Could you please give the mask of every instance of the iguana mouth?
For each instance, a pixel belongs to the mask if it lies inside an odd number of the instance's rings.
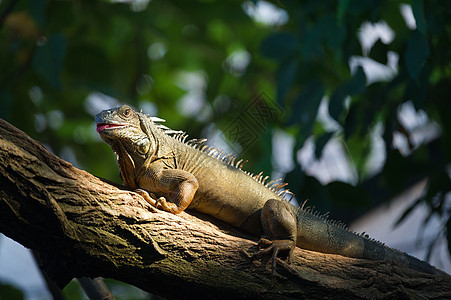
[[[104,123],[97,123],[96,131],[99,132],[104,131],[102,130],[108,129],[120,127],[125,126],[125,125],[120,124]]]

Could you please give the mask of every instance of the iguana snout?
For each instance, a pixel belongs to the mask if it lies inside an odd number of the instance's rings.
[[[94,117],[97,124],[97,132],[102,134],[104,130],[115,129],[120,127],[131,126],[135,125],[139,126],[139,119],[135,112],[132,108],[127,105],[123,105],[123,106],[102,111]]]

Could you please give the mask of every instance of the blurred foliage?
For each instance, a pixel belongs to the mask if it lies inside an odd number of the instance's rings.
[[[76,300],[83,299],[87,298],[83,291],[81,287],[75,279],[73,279],[62,291],[62,292],[64,299],[69,300]]]
[[[332,138],[339,138],[347,151],[357,175],[357,181],[352,185],[336,182],[323,186],[303,172],[304,166],[299,164],[287,177],[289,182],[305,178],[295,191],[299,195],[310,195],[314,201],[322,200],[322,206],[327,209],[335,203],[345,207],[357,207],[361,204],[377,203],[382,194],[386,199],[405,190],[409,186],[420,179],[427,178],[428,184],[423,196],[399,219],[398,224],[418,205],[424,203],[429,207],[429,214],[423,222],[427,223],[434,215],[445,220],[440,237],[451,230],[446,221],[450,214],[449,198],[451,187],[450,175],[451,141],[450,137],[451,55],[446,46],[451,40],[451,25],[448,21],[451,13],[451,1],[305,1],[301,4],[295,1],[283,1],[284,7],[290,14],[290,22],[280,30],[263,40],[261,51],[264,55],[278,62],[276,99],[281,106],[287,109],[290,116],[286,124],[296,140],[296,149],[300,149],[309,137],[313,136],[316,143],[316,155],[321,157],[321,151]],[[377,127],[381,128],[385,151],[383,166],[376,174],[367,172],[368,164],[371,154],[372,133]],[[389,57],[394,54],[398,57],[394,72],[376,80],[369,78],[372,74],[366,70],[364,64],[350,66],[354,58],[365,58],[389,67]],[[388,26],[394,33],[393,40],[385,41],[380,37],[368,50],[364,46],[362,35],[365,23]],[[400,115],[400,111],[406,103],[413,104],[415,110],[427,116],[428,124],[423,124],[423,128],[409,128]],[[337,129],[330,130],[319,119],[317,113],[323,97],[328,98],[328,114],[338,124]],[[433,123],[439,136],[414,143],[416,131],[421,130]],[[401,12],[410,4],[414,25],[410,25],[405,21]],[[407,145],[404,150],[394,146],[394,136],[400,137]]]
[[[116,300],[130,300],[159,299],[163,299],[158,296],[147,293],[136,287],[126,284],[122,282],[110,279],[104,279],[107,286],[113,294]]]
[[[3,283],[0,282],[0,299],[19,300],[24,299],[24,295],[23,294],[20,290],[16,288],[11,285]]]
[[[157,296],[154,296],[136,287],[126,284],[122,282],[110,279],[104,279],[105,283],[114,296],[116,300],[134,300],[157,299],[161,299]],[[63,289],[63,293],[64,299],[68,300],[72,300],[87,299],[87,297],[82,289],[76,280],[74,279]]]
[[[451,121],[451,53],[448,48],[451,37],[451,0],[378,1],[374,0],[306,1],[220,1],[210,0],[188,1],[132,1],[128,3],[84,0],[62,1],[41,0],[29,1],[0,1],[0,116],[43,143],[57,155],[98,176],[119,182],[117,163],[109,147],[101,142],[95,131],[93,116],[102,109],[127,103],[165,119],[171,128],[186,130],[192,137],[211,136],[217,130],[227,131],[262,94],[276,112],[255,126],[265,124],[256,134],[258,142],[243,146],[243,140],[238,139],[238,151],[249,161],[246,170],[271,172],[275,129],[283,131],[294,140],[293,158],[294,166],[285,179],[300,201],[307,198],[321,211],[331,211],[331,217],[347,222],[366,209],[403,191],[420,179],[428,179],[428,184],[423,196],[414,206],[425,204],[430,208],[425,223],[435,216],[442,218],[443,229],[436,237],[450,236],[450,207],[445,200],[450,191]],[[313,141],[315,159],[321,159],[329,142],[338,141],[346,153],[354,178],[348,182],[333,181],[326,184],[313,176],[297,158],[298,150]],[[415,131],[423,128],[408,128],[399,113],[407,105],[413,106],[417,114],[427,116],[423,127],[432,126],[435,136],[418,142]],[[387,26],[394,32],[391,39],[377,38],[368,48],[363,45],[365,26]],[[379,131],[383,160],[379,168],[369,170],[369,162],[374,153],[374,133]],[[251,13],[261,4],[271,5],[276,18],[271,24]],[[363,59],[387,70],[384,76],[375,79]],[[319,113],[322,102],[327,104],[330,127],[321,119]],[[411,13],[413,26],[402,16],[406,9]],[[404,141],[404,147],[395,144],[396,139]],[[408,215],[413,206],[400,219]]]

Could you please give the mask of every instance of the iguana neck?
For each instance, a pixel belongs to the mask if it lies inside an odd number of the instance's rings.
[[[140,166],[134,166],[140,174],[141,169],[146,170],[149,165],[150,164],[158,160],[162,161],[166,165],[169,167],[175,167],[174,163],[175,157],[174,148],[171,146],[175,141],[158,129],[154,129],[150,134],[146,133],[146,134],[152,142],[152,148],[146,155],[145,162]]]
[[[136,165],[131,155],[127,151],[120,141],[115,141],[112,147],[117,156],[117,159],[120,170],[120,175],[125,185],[133,189],[137,189],[137,185],[135,181],[135,167]]]

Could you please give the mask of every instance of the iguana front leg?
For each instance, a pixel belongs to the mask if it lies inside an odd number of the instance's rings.
[[[172,169],[165,169],[158,172],[152,173],[149,177],[149,181],[144,181],[144,184],[140,184],[141,189],[135,191],[139,193],[151,204],[160,209],[176,214],[180,213],[188,207],[192,200],[198,188],[198,182],[194,175],[184,170]],[[156,200],[151,198],[147,192],[147,191],[154,192],[158,194],[163,194],[167,196],[167,198],[161,197]],[[153,187],[151,188],[145,188],[147,187]]]

